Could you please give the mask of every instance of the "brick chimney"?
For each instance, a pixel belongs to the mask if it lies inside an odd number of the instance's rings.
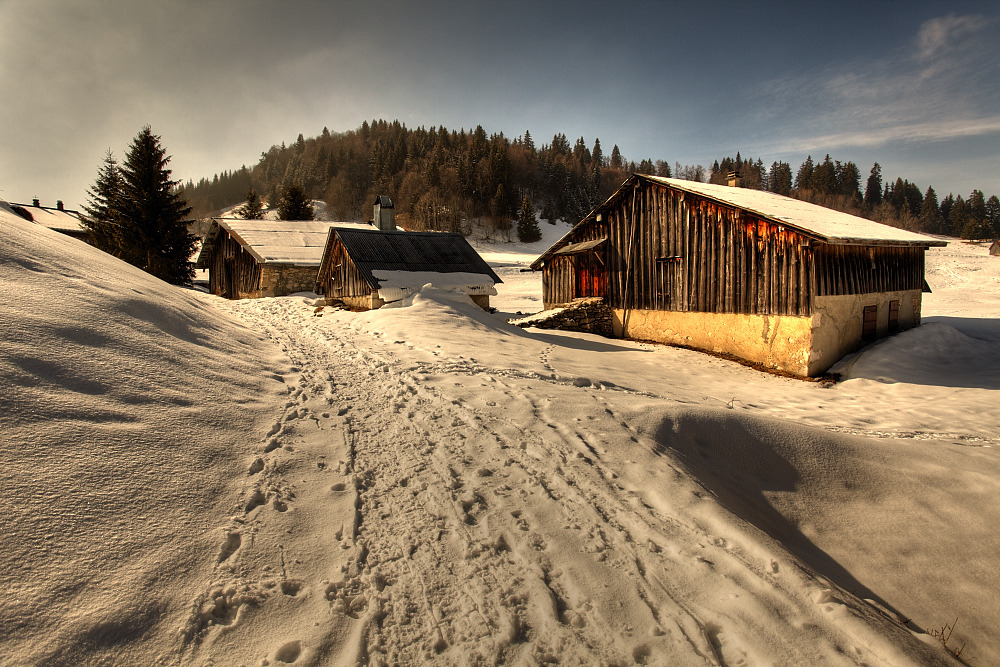
[[[396,231],[394,206],[390,198],[385,195],[380,195],[376,197],[374,205],[374,211],[373,224],[381,231]]]
[[[62,200],[57,200],[56,205],[57,210],[62,211],[64,211],[64,204]]]
[[[37,198],[35,198],[32,200],[34,208],[35,207],[41,207],[40,202],[41,201]]]
[[[729,187],[741,187],[741,179],[738,171],[732,171],[728,173],[727,183]]]

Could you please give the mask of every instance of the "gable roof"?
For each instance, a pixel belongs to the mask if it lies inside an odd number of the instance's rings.
[[[393,271],[478,274],[486,276],[496,283],[503,282],[462,235],[457,233],[388,231],[334,228],[330,230],[327,247],[338,238],[360,274],[367,284],[374,289],[379,289],[380,284],[373,271]]]
[[[252,255],[260,264],[289,264],[297,266],[319,266],[322,260],[324,247],[331,227],[347,227],[370,228],[367,224],[321,221],[253,220],[236,218],[214,218],[196,262],[196,268],[207,268],[215,239],[222,230],[226,231]]]
[[[677,191],[688,192],[726,206],[746,211],[759,217],[787,227],[808,237],[824,243],[840,245],[884,245],[929,247],[947,245],[947,241],[893,227],[807,202],[771,192],[638,174],[633,174],[605,201],[588,214],[578,225],[595,220],[598,213],[611,202],[631,189],[640,179],[666,186]],[[543,262],[574,240],[574,227],[530,265],[537,270]]]

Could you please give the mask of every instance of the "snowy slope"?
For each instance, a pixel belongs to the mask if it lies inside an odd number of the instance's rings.
[[[219,530],[236,499],[233,486],[244,473],[254,433],[276,409],[276,351],[260,342],[258,335],[220,315],[193,292],[177,289],[73,239],[0,211],[0,497],[4,506],[0,530],[0,664],[80,664],[107,659],[118,664],[151,664],[158,653],[180,647],[179,628],[189,621],[191,603],[201,591],[200,580],[210,575],[222,536]]]
[[[843,382],[830,386],[767,375],[693,351],[566,333],[518,329],[474,306],[466,297],[430,288],[378,312],[320,311],[306,295],[234,303],[171,288],[68,239],[0,226],[0,368],[13,387],[0,398],[1,497],[16,517],[0,531],[1,584],[16,595],[0,600],[0,652],[9,662],[223,664],[497,664],[949,664],[941,643],[923,631],[959,621],[949,645],[977,666],[1000,661],[997,626],[998,550],[1000,319],[991,290],[1000,269],[960,244],[930,251],[928,325],[873,345],[842,363]],[[527,245],[475,243],[505,281],[495,299],[505,312],[540,310],[539,274],[519,273],[550,241]],[[541,224],[555,239],[566,230]]]

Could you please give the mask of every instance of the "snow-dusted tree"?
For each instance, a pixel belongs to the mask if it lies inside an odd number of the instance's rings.
[[[520,242],[533,242],[538,241],[542,238],[535,212],[534,206],[529,196],[525,194],[522,201],[518,216],[517,231],[517,235]]]
[[[278,203],[279,215],[280,219],[285,220],[310,220],[314,219],[314,210],[312,204],[308,199],[302,187],[295,184],[291,184],[283,189]]]
[[[236,214],[244,219],[251,220],[263,219],[263,206],[259,196],[255,190],[251,189],[247,194],[245,203],[236,210]]]
[[[191,210],[175,190],[179,182],[170,179],[171,171],[165,167],[170,160],[161,144],[161,138],[153,134],[149,126],[145,126],[134,139],[121,169],[122,188],[121,222],[123,229],[123,259],[168,282],[176,284],[190,284],[194,275],[190,258],[197,240],[189,232],[185,218]]]

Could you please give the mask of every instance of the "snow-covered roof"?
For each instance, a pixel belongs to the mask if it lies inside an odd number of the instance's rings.
[[[196,264],[197,268],[206,268],[209,256],[213,250],[213,242],[220,230],[224,229],[260,263],[289,264],[297,266],[320,266],[330,227],[364,229],[371,229],[370,225],[361,223],[317,221],[261,220],[246,220],[238,218],[215,218],[206,238]]]
[[[87,230],[82,226],[80,216],[78,212],[70,210],[12,203],[7,207],[20,215],[22,211],[28,214],[32,221],[59,232],[74,234],[86,234]]]
[[[742,209],[815,236],[828,243],[841,244],[856,244],[887,243],[905,245],[944,246],[946,242],[925,235],[907,231],[810,203],[771,192],[662,177],[644,176],[648,180],[665,184],[675,189],[690,192],[736,208]]]
[[[745,211],[784,226],[825,243],[842,245],[946,246],[948,242],[929,236],[907,231],[803,201],[765,191],[638,174],[633,174],[604,202],[599,205],[531,264],[532,269],[539,269],[546,260],[555,254],[576,252],[598,246],[604,239],[571,244],[578,237],[577,230],[582,225],[595,220],[601,210],[629,190],[640,178],[712,200],[720,204]]]

